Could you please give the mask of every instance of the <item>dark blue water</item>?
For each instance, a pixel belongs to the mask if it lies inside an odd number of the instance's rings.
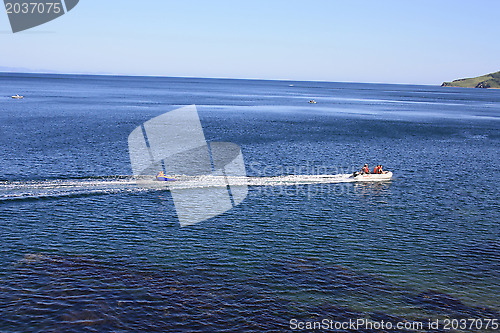
[[[498,199],[500,160],[500,91],[401,85],[198,79],[0,74],[0,332],[60,331],[177,331],[286,331],[292,318],[309,321],[327,318],[339,321],[361,318],[396,321],[453,318],[500,318],[500,203]],[[381,163],[395,174],[391,182],[298,185],[294,186],[250,187],[248,197],[231,211],[189,227],[180,228],[169,192],[141,190],[130,184],[131,171],[127,139],[132,130],[153,117],[192,103],[197,106],[207,140],[240,144],[249,176],[273,176],[287,174],[348,173],[366,163],[372,166]],[[26,96],[22,101],[9,98],[16,93]],[[318,104],[307,104],[313,98]]]

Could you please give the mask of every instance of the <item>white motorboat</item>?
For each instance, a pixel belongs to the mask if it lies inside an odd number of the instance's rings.
[[[382,181],[391,180],[393,173],[389,171],[388,171],[381,174],[371,174],[373,173],[368,174],[364,174],[360,173],[354,174],[350,177],[353,177],[355,181]]]
[[[11,97],[14,99],[22,99],[25,97],[18,95],[20,94],[17,94]]]

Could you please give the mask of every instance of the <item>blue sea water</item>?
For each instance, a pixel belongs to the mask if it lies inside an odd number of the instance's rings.
[[[450,318],[500,318],[500,205],[499,196],[500,118],[500,91],[411,85],[171,78],[22,74],[0,73],[0,332],[92,331],[97,332],[164,331],[287,331],[293,318],[304,321],[328,319],[339,321],[362,318],[398,322]],[[195,225],[181,228],[169,192],[143,190],[133,185],[127,139],[132,130],[151,118],[183,106],[196,104],[207,141],[236,142],[241,148],[248,175],[261,177],[288,174],[349,173],[367,163],[372,167],[380,163],[395,173],[392,181],[379,183],[310,184],[249,188],[248,197],[232,210]],[[10,99],[16,93],[26,96],[21,100]]]

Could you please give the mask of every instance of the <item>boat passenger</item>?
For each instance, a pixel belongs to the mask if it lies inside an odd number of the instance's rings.
[[[378,173],[380,174],[384,174],[386,172],[384,172],[381,164],[378,169]]]
[[[380,165],[378,165],[374,168],[373,173],[374,174],[378,174],[379,172]]]
[[[363,174],[370,174],[370,172],[367,164],[365,164],[362,169],[361,172]]]

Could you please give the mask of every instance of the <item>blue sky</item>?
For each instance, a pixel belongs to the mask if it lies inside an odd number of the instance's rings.
[[[434,84],[462,77],[475,76],[500,70],[500,44],[496,24],[500,10],[500,0],[471,1],[446,0],[436,1],[292,1],[234,1],[80,0],[79,4],[69,13],[51,22],[24,32],[12,34],[5,11],[0,12],[0,70],[25,68],[30,70],[72,73],[94,73],[173,76],[246,78]]]

